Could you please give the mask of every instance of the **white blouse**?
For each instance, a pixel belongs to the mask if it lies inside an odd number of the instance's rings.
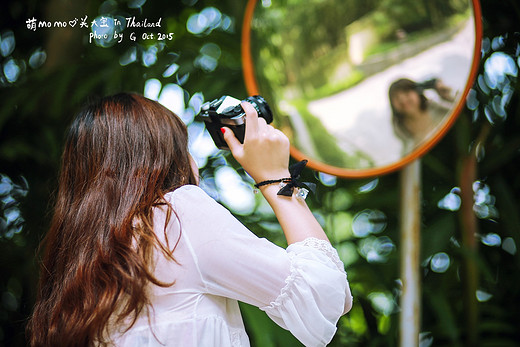
[[[276,323],[289,331],[306,346],[323,346],[330,342],[336,331],[336,324],[340,317],[351,309],[352,299],[344,267],[335,250],[328,242],[312,238],[293,244],[284,249],[263,238],[259,238],[245,227],[226,209],[215,201],[197,186],[187,185],[165,195],[175,212],[171,214],[170,222],[165,229],[166,208],[155,208],[154,213],[154,228],[159,239],[164,243],[166,233],[170,249],[177,243],[174,253],[175,262],[157,252],[155,274],[158,279],[165,282],[175,282],[172,286],[162,287],[152,285],[149,293],[153,308],[149,316],[143,313],[129,331],[111,329],[111,336],[116,346],[211,346],[250,346],[249,340],[244,328],[237,300],[259,307]]]

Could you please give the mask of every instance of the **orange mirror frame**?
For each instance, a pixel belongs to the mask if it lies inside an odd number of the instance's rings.
[[[397,170],[424,155],[436,145],[448,131],[455,122],[457,117],[465,105],[465,100],[474,81],[479,67],[482,36],[481,7],[478,0],[471,0],[473,8],[475,35],[475,40],[472,63],[469,75],[463,92],[459,101],[442,126],[426,141],[396,162],[380,167],[361,169],[350,169],[338,167],[326,164],[313,160],[309,160],[308,167],[321,172],[345,178],[362,178],[383,175]],[[251,25],[257,1],[258,0],[249,0],[245,10],[242,28],[242,39],[241,52],[245,84],[249,95],[261,94],[258,88],[254,68],[254,62],[251,53]],[[308,159],[305,154],[293,146],[291,146],[291,155],[297,160]]]

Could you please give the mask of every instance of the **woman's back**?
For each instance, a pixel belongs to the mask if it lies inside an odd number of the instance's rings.
[[[346,292],[350,295],[341,263],[330,245],[331,257],[316,248],[301,245],[308,254],[302,255],[297,252],[289,253],[284,249],[254,235],[237,220],[223,207],[217,203],[197,186],[184,186],[165,196],[173,208],[177,217],[171,219],[165,230],[166,204],[154,210],[154,223],[157,236],[164,242],[166,233],[169,245],[174,249],[175,262],[157,253],[155,275],[162,282],[176,282],[170,287],[151,286],[150,295],[153,309],[150,313],[150,325],[147,315],[143,313],[129,331],[115,339],[116,345],[121,345],[172,346],[249,346],[249,341],[243,325],[237,301],[242,301],[261,308],[281,319],[285,319],[282,324],[305,343],[318,345],[327,343],[313,336],[313,330],[334,332],[335,324],[331,317],[342,315],[346,303],[350,308],[351,300],[350,296],[345,303]],[[321,303],[313,307],[307,307],[303,301],[317,301],[326,299],[327,304]],[[318,283],[327,282],[327,289]]]

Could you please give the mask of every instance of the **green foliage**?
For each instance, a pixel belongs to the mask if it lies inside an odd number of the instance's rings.
[[[201,125],[188,116],[197,110],[192,97],[200,91],[207,100],[226,94],[241,98],[247,96],[242,79],[240,51],[240,29],[245,2],[236,0],[165,1],[150,0],[141,7],[130,8],[127,1],[79,2],[67,5],[57,0],[25,2],[9,1],[0,14],[0,43],[4,46],[0,60],[0,172],[23,188],[22,176],[28,183],[28,196],[17,195],[16,205],[20,210],[24,229],[8,235],[3,223],[0,236],[0,345],[25,346],[24,326],[34,301],[38,263],[37,246],[47,228],[65,128],[80,105],[89,97],[127,90],[143,92],[147,80],[157,79],[164,90],[169,84],[180,86],[184,94],[183,115],[193,130]],[[476,333],[482,346],[514,346],[520,339],[519,296],[520,240],[520,178],[517,167],[520,151],[520,114],[517,73],[500,73],[496,84],[492,83],[493,59],[508,57],[519,70],[519,35],[513,31],[520,18],[520,6],[513,0],[498,2],[482,0],[485,29],[482,60],[477,81],[455,126],[435,148],[423,158],[422,207],[422,330],[424,345],[457,346],[467,345],[471,335]],[[401,286],[399,270],[399,173],[377,178],[356,180],[339,179],[307,170],[302,180],[318,183],[317,192],[307,200],[345,263],[354,296],[354,309],[338,322],[338,331],[330,346],[396,346],[399,332],[398,319]],[[174,33],[173,40],[124,40],[104,48],[88,41],[88,32],[77,27],[73,30],[41,29],[33,31],[26,28],[26,19],[67,20],[88,14],[90,21],[100,13],[162,19],[165,31]],[[478,218],[477,252],[470,249],[463,239],[464,227],[459,209],[439,208],[446,197],[456,198],[464,181],[460,163],[468,157],[477,142],[477,178],[472,206]],[[242,305],[245,324],[254,346],[297,346],[297,341],[256,308]],[[277,7],[279,11],[294,10],[294,30],[304,30],[296,37],[307,42],[303,52],[311,52],[321,42],[340,40],[342,34],[331,33],[332,19],[300,24],[307,8],[302,0],[287,0]],[[252,213],[235,213],[252,230],[282,246],[286,243],[274,216],[261,198],[255,197]],[[414,24],[408,11],[420,1],[382,1],[353,1],[331,14],[324,5],[320,18],[340,18],[347,23],[355,12],[363,13],[377,5],[385,5],[389,14],[396,12]],[[222,197],[214,175],[218,168],[227,165],[233,167],[250,188],[251,182],[228,154],[215,150],[200,169],[207,189]],[[208,8],[216,8],[222,19],[196,33],[188,30],[187,21]],[[468,288],[464,281],[468,263],[476,265],[478,272],[478,292]],[[477,296],[478,315],[475,327],[466,325],[470,318],[465,300]],[[430,1],[437,11],[453,11],[460,8],[462,1],[451,0],[446,8],[437,1]],[[434,261],[440,253],[447,255],[450,262],[448,268],[441,272]],[[47,60],[43,65],[31,64],[40,48],[47,53]],[[312,60],[310,55],[292,52],[304,65]],[[285,64],[283,57],[269,51],[274,64]],[[0,210],[2,219],[10,205],[3,201]],[[281,83],[291,76],[273,76],[273,81]],[[18,66],[17,77],[5,66]],[[59,32],[68,32],[71,36],[54,37]],[[15,44],[10,44],[10,32],[15,38]],[[231,20],[231,26],[224,24],[226,18]]]

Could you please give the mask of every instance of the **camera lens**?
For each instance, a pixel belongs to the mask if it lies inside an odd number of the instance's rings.
[[[263,97],[259,95],[254,95],[256,96],[251,96],[245,99],[245,101],[247,101],[253,105],[257,111],[259,117],[261,117],[265,119],[268,124],[272,122],[273,121],[273,117],[272,112],[269,106]]]

